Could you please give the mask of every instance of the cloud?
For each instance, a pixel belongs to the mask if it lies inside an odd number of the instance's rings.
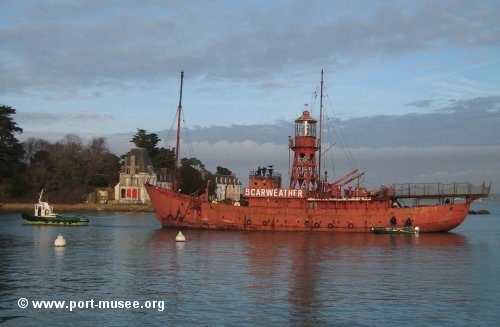
[[[418,101],[414,101],[407,104],[406,105],[411,107],[422,108],[430,108],[434,101],[432,100],[416,100]]]
[[[488,96],[486,97],[478,97],[470,99],[464,100],[452,100],[450,105],[442,109],[444,111],[448,111],[454,113],[466,112],[469,113],[474,113],[477,115],[488,112],[494,114],[499,111],[500,107],[500,96]],[[489,116],[485,119],[490,119],[493,117]],[[496,118],[498,119],[498,115]]]
[[[267,82],[263,83],[260,83],[256,86],[258,86],[258,88],[267,90],[278,89],[285,89],[289,87],[289,85],[285,83],[271,82]]]
[[[374,149],[370,148],[358,148],[352,150],[352,154],[358,164],[359,168],[367,172],[366,181],[374,185],[389,183],[409,183],[414,182],[425,183],[440,182],[447,183],[456,181],[461,182],[469,181],[478,184],[493,181],[497,190],[500,179],[500,174],[495,167],[500,164],[500,146],[482,146],[478,147],[458,146],[439,146],[435,147],[391,147]],[[337,158],[338,166],[342,168],[349,167],[346,160],[338,156]]]
[[[53,1],[33,5],[15,1],[3,1],[0,8],[9,13],[0,26],[0,42],[4,45],[0,51],[0,93],[18,93],[40,91],[51,92],[87,88],[107,86],[125,88],[132,82],[150,83],[176,77],[180,67],[189,67],[194,77],[207,80],[232,80],[249,82],[271,80],[260,87],[279,87],[276,75],[288,80],[306,70],[310,71],[319,66],[341,69],[363,60],[456,48],[474,49],[478,47],[497,48],[500,44],[499,9],[494,1],[455,1],[451,7],[447,2],[424,1],[405,1],[366,6],[348,1],[289,1],[285,3],[249,3],[191,2],[181,5],[176,2],[140,2],[131,0],[116,2],[78,1],[69,3]]]
[[[498,127],[500,123],[500,96],[488,96],[462,100],[452,100],[428,113],[413,113],[402,115],[383,115],[346,119],[336,119],[330,110],[326,110],[325,114],[326,118],[324,128],[323,143],[335,143],[341,147],[367,147],[376,148],[390,146],[397,147],[476,146],[500,145],[500,131]],[[265,124],[196,127],[189,132],[192,141],[206,141],[212,143],[224,140],[232,142],[240,142],[251,140],[260,144],[271,141],[277,144],[287,144],[289,136],[293,136],[294,130],[294,122],[281,120],[273,123]],[[169,132],[157,132],[161,138],[166,139]],[[416,103],[428,102],[428,100],[417,101]]]
[[[16,120],[21,124],[42,124],[47,125],[54,124],[62,122],[72,122],[76,121],[85,122],[94,122],[111,121],[115,119],[113,116],[107,115],[103,115],[95,113],[77,113],[73,114],[67,113],[57,113],[57,114],[49,112],[17,112],[16,115]]]

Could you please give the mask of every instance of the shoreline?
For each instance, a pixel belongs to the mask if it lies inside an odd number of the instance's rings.
[[[51,204],[53,207],[55,212],[70,211],[105,211],[130,212],[154,212],[154,208],[149,204],[93,204],[87,203],[65,204],[56,204]],[[19,212],[23,211],[30,212],[34,210],[34,203],[2,203],[0,206],[0,211],[10,211]]]

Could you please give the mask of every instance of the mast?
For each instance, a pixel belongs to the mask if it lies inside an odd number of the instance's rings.
[[[42,189],[40,193],[39,200],[38,201],[39,203],[42,202],[43,188]]]
[[[178,120],[177,123],[176,148],[175,146],[175,163],[174,170],[173,187],[173,191],[177,193],[177,177],[179,162],[179,152],[180,130],[181,115],[182,109],[182,95],[183,81],[184,73],[185,72],[181,71],[180,95],[179,99],[179,103],[177,111]]]
[[[321,71],[321,78],[320,99],[320,110],[319,129],[318,148],[319,152],[318,165],[318,188],[320,193],[322,193],[322,183],[321,176],[322,178],[321,163],[321,156],[322,152],[321,148],[322,144],[322,128],[323,96],[323,68]]]

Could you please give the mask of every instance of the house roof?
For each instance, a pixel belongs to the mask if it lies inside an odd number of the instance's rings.
[[[135,158],[135,167],[138,168],[140,173],[149,173],[151,169],[152,171],[153,165],[151,159],[146,149],[142,148],[134,148],[129,151],[129,152],[126,158],[125,159],[124,166],[128,167],[132,166],[132,156],[136,157]],[[150,167],[152,168],[147,168]]]

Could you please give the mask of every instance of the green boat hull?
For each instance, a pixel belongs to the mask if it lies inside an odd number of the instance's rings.
[[[23,211],[21,215],[24,223],[34,225],[44,225],[48,226],[52,225],[63,226],[87,226],[89,222],[88,218],[75,216],[76,217],[66,217],[62,216],[48,217],[39,217],[31,215]]]
[[[414,235],[418,234],[418,230],[411,228],[405,227],[401,228],[393,227],[373,227],[372,229],[373,233],[378,234],[405,234]]]

